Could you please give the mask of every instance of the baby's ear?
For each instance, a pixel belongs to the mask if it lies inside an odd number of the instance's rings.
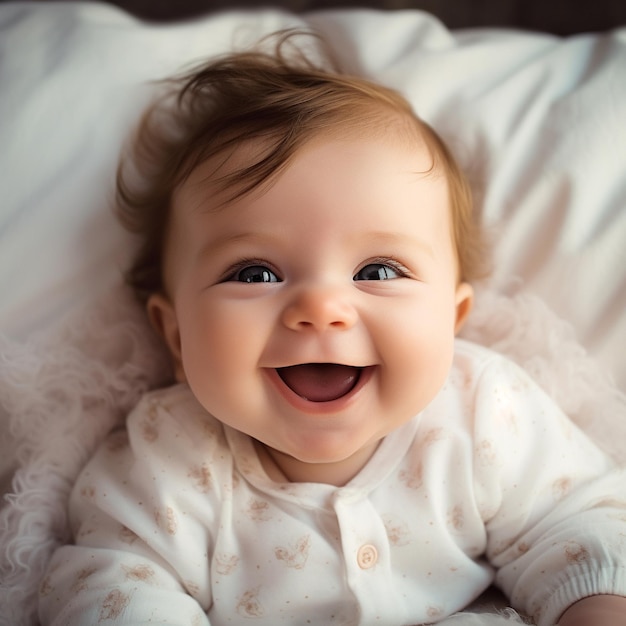
[[[463,282],[457,286],[455,299],[456,309],[455,334],[458,334],[472,309],[474,298],[474,291],[472,286],[469,283]]]
[[[168,298],[160,293],[155,293],[150,296],[147,302],[146,306],[148,317],[152,325],[157,332],[164,340],[169,350],[173,360],[175,377],[178,382],[185,382],[186,378],[183,366],[181,344],[179,327],[176,312],[172,304]]]

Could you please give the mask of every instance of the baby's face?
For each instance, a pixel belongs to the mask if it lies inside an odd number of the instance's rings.
[[[455,331],[470,308],[472,293],[468,284],[458,284],[445,177],[437,173],[420,175],[432,165],[429,152],[392,139],[359,139],[336,141],[328,139],[308,143],[269,189],[218,209],[206,176],[214,169],[210,163],[199,166],[174,197],[171,231],[166,248],[165,275],[168,297],[154,296],[149,303],[150,313],[165,337],[177,363],[177,377],[187,382],[202,405],[222,422],[262,442],[288,478],[315,480],[325,468],[339,483],[357,472],[372,454],[381,439],[417,414],[433,399],[445,381],[451,363]]]

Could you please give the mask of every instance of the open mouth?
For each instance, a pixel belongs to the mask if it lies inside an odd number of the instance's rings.
[[[280,368],[276,368],[277,373],[287,387],[300,397],[312,402],[328,402],[339,399],[352,391],[358,383],[364,368],[330,363],[312,363]]]

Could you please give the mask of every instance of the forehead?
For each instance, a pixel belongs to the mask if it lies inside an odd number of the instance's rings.
[[[394,151],[406,161],[407,172],[420,176],[447,177],[437,153],[437,147],[422,130],[420,122],[416,119],[407,119],[394,116],[380,119],[369,125],[361,123],[332,126],[311,137],[301,136],[299,141],[294,142],[291,151],[282,151],[282,141],[280,137],[256,138],[238,143],[199,163],[173,192],[173,208],[183,205],[205,211],[220,211],[248,196],[254,197],[265,193],[275,185],[285,172],[297,162],[308,159],[322,147],[333,144],[354,155],[367,146],[380,146],[381,151]],[[385,164],[381,161],[378,168],[383,169]],[[311,177],[317,173],[311,170]]]
[[[251,157],[243,148],[228,161],[207,162],[198,167],[176,193],[171,224],[178,225],[179,235],[186,231],[185,238],[202,237],[210,241],[213,231],[229,236],[244,229],[265,231],[271,228],[285,229],[288,223],[299,222],[331,236],[332,229],[365,233],[368,229],[400,232],[411,228],[433,234],[450,233],[450,224],[448,188],[446,179],[436,166],[428,146],[396,138],[353,137],[348,139],[323,137],[307,142],[281,170],[254,190],[233,200],[231,189],[222,190],[214,182],[215,168],[236,168],[259,155],[255,151]],[[260,147],[251,143],[252,150],[257,151]]]

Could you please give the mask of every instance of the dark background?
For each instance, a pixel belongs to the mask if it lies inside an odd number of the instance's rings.
[[[397,0],[171,0],[108,0],[108,2],[122,7],[131,13],[146,20],[158,22],[192,18],[212,12],[241,8],[277,7],[297,12],[335,8],[348,8],[363,7],[390,10],[397,10],[414,8],[428,11],[438,17],[450,28],[481,27],[510,27],[548,32],[559,35],[568,35],[585,32],[602,31],[626,24],[626,0]]]

